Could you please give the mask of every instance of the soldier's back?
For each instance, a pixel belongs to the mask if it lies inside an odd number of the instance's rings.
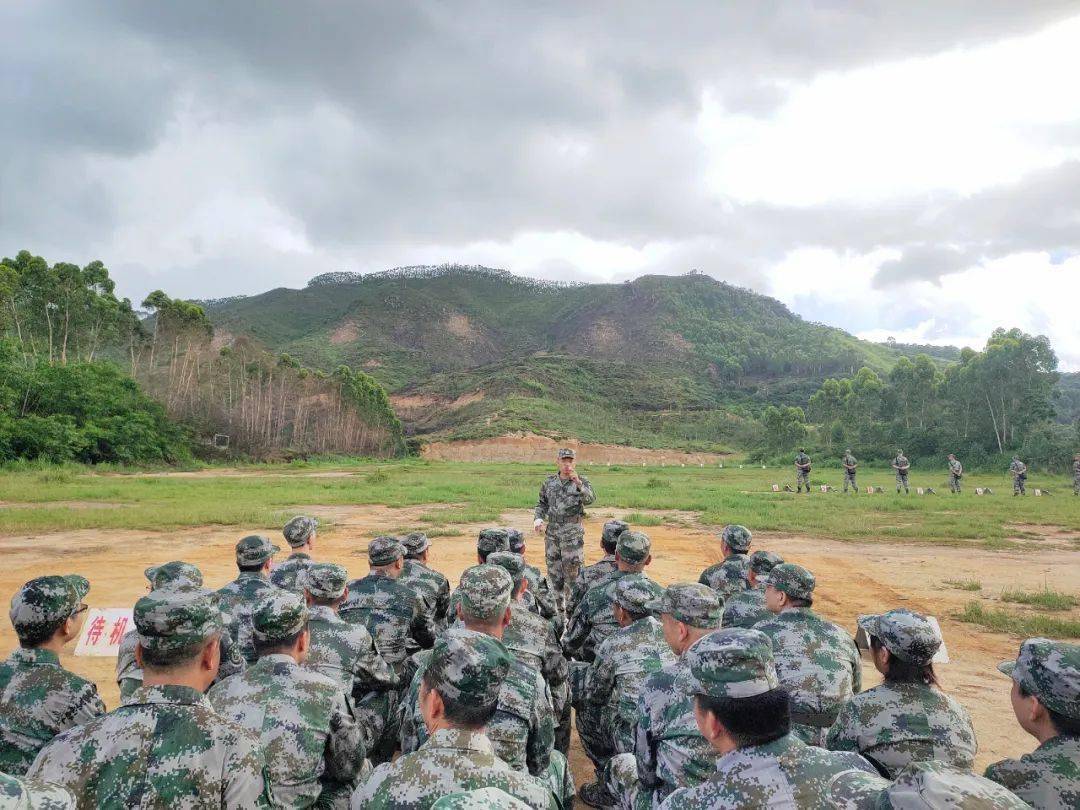
[[[1034,751],[1017,759],[1006,759],[990,765],[985,772],[984,776],[1005,787],[1038,810],[1075,810],[1080,804],[1080,737],[1060,735],[1043,743]]]
[[[590,590],[577,608],[568,628],[565,643],[568,652],[579,660],[593,661],[597,651],[602,643],[620,628],[612,612],[616,585],[624,576],[635,576],[643,578],[655,592],[656,598],[660,598],[664,589],[643,574],[635,574],[619,571],[615,575],[600,587]]]
[[[150,808],[168,810],[179,808],[267,807],[264,770],[265,763],[256,738],[246,730],[216,713],[203,694],[184,686],[152,686],[139,688],[126,704],[105,716],[62,733],[41,752],[29,774],[34,778],[64,786],[76,795],[79,808]]]
[[[557,683],[566,679],[567,665],[550,622],[519,604],[511,604],[511,621],[504,633],[503,643],[518,659],[541,672],[551,685],[552,679]]]
[[[239,652],[246,662],[253,663],[256,659],[254,643],[252,636],[251,617],[255,608],[260,601],[278,589],[270,580],[259,573],[241,572],[237,578],[217,591],[220,608],[227,618],[229,633]]]
[[[407,649],[411,626],[418,609],[416,596],[408,586],[386,576],[377,573],[349,582],[347,597],[340,607],[339,614],[344,621],[363,623],[374,639],[379,650],[388,663],[397,670],[403,666],[408,654]]]
[[[413,588],[421,609],[427,613],[436,629],[441,629],[445,622],[449,601],[449,583],[446,577],[439,572],[428,567],[418,560],[406,559],[404,562],[403,571],[399,581]]]
[[[759,622],[769,619],[772,615],[765,605],[764,588],[755,587],[746,589],[736,593],[725,602],[722,626],[726,628],[736,627],[749,629]]]
[[[314,562],[308,554],[301,552],[293,554],[272,569],[269,579],[276,587],[296,593],[303,593],[298,580],[300,573],[310,566]]]
[[[606,554],[601,560],[591,565],[583,567],[579,572],[572,589],[567,609],[568,614],[573,612],[573,610],[590,590],[603,584],[613,576],[618,570],[614,554]]]
[[[105,713],[105,707],[94,684],[63,668],[57,655],[49,650],[18,648],[0,665],[0,771],[17,776],[25,774],[40,750],[58,734],[67,729],[94,719]]]
[[[735,553],[703,571],[699,578],[699,582],[723,594],[728,594],[733,590],[737,592],[746,588],[746,574],[749,569],[749,555],[742,553]]]
[[[311,606],[308,626],[310,634],[308,657],[303,666],[330,678],[339,684],[348,696],[353,694],[354,688],[361,693],[377,688],[394,688],[398,685],[396,676],[376,649],[371,635],[364,624],[347,622],[339,617],[332,608],[325,606]]]

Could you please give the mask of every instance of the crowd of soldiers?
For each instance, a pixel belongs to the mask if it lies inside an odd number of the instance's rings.
[[[812,458],[800,447],[793,461],[796,475],[796,493],[810,493],[810,473],[812,469]],[[899,448],[890,463],[895,475],[896,493],[910,494],[909,479],[911,462]],[[858,462],[850,448],[845,450],[840,462],[843,473],[842,492],[858,493],[857,478]],[[1028,471],[1027,464],[1014,455],[1008,471],[1013,480],[1013,496],[1025,496]],[[948,487],[954,495],[962,492],[963,466],[954,453],[950,453],[947,457]],[[1080,452],[1073,456],[1072,468],[1073,478],[1073,495],[1080,495]],[[933,494],[933,488],[926,488]]]
[[[275,567],[278,545],[257,534],[236,544],[237,579],[217,591],[206,589],[200,569],[180,560],[146,569],[147,593],[134,604],[134,629],[121,643],[115,672],[123,704],[108,714],[94,684],[61,667],[59,654],[81,631],[90,583],[81,576],[43,576],[26,583],[12,598],[10,616],[21,645],[0,667],[0,807],[66,808],[135,807],[569,808],[575,803],[632,810],[697,808],[1080,807],[1080,645],[1035,638],[1023,642],[1016,660],[998,667],[1012,680],[1011,700],[1018,725],[1040,743],[1033,753],[972,773],[978,743],[962,703],[940,689],[932,661],[942,642],[928,618],[903,608],[857,618],[882,685],[862,691],[861,658],[851,634],[814,611],[816,580],[810,570],[753,547],[749,529],[731,524],[720,533],[721,560],[692,581],[663,587],[648,576],[653,550],[649,536],[615,519],[603,524],[600,562],[584,567],[583,516],[595,494],[574,469],[572,451],[560,451],[560,471],[543,482],[533,529],[545,535],[546,574],[525,562],[526,536],[516,529],[487,528],[476,539],[476,564],[463,572],[455,589],[433,566],[431,541],[424,533],[376,537],[367,545],[368,575],[351,580],[344,566],[317,559],[317,522],[303,515],[287,522],[282,533],[293,554]],[[572,720],[592,769],[591,779],[576,794],[568,760]]]

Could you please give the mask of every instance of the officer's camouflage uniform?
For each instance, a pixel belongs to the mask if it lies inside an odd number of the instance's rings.
[[[606,582],[618,570],[614,552],[607,553],[597,562],[581,569],[572,587],[567,606],[567,616],[572,615],[576,607],[588,591]],[[602,538],[613,547],[617,542],[618,536],[629,528],[628,524],[620,520],[610,520],[605,522],[602,531]]]
[[[985,776],[1007,788],[1038,810],[1062,810],[1080,807],[1080,737],[1058,735],[1041,744],[1033,752],[1018,759],[1005,759],[986,768]],[[1075,721],[1080,719],[1080,645],[1040,638],[1023,641],[1016,661],[1002,663],[998,668],[1013,679],[1026,694],[1033,695],[1047,708]]]
[[[40,753],[29,773],[32,778],[61,785],[75,793],[81,809],[133,807],[172,810],[176,808],[269,807],[264,760],[257,737],[216,713],[204,695],[186,685],[141,686],[118,710],[61,734]],[[182,585],[157,590],[141,598],[134,607],[134,619],[143,649],[166,655],[194,647],[223,632],[223,620],[212,591]]]
[[[562,479],[558,473],[549,476],[541,486],[537,505],[534,511],[534,518],[547,521],[545,535],[545,557],[548,575],[557,598],[562,601],[566,591],[572,586],[584,561],[583,541],[585,508],[594,502],[595,496],[587,477],[580,476],[580,486],[571,479]],[[560,451],[560,459],[565,451]]]
[[[823,745],[826,733],[832,725],[844,703],[861,690],[861,659],[850,635],[840,627],[821,618],[809,607],[792,607],[755,625],[754,629],[763,632],[772,642],[776,667],[781,683],[791,696],[792,734],[811,745]],[[769,575],[769,583],[795,599],[811,599],[815,582],[812,574],[800,566],[786,563],[775,567]]]
[[[537,567],[525,562],[526,574],[529,584],[527,594],[530,602],[529,609],[552,622],[558,636],[562,634],[566,616],[552,588],[550,581]],[[526,546],[524,534],[519,530],[512,528],[506,528],[510,552],[523,555]]]
[[[1080,458],[1076,458],[1073,463],[1073,487],[1074,495],[1080,495]]]
[[[961,481],[963,474],[963,467],[959,460],[954,458],[948,461],[949,472],[950,478],[949,482],[950,486],[950,491],[956,493],[960,493],[962,488]]]
[[[744,526],[732,524],[725,527],[721,533],[721,539],[732,552],[721,561],[704,570],[699,578],[699,582],[714,589],[725,599],[746,588],[745,581],[750,561],[748,553],[752,538],[751,532]]]
[[[1010,472],[1013,477],[1013,482],[1014,494],[1026,495],[1027,465],[1014,456],[1010,467]]]
[[[247,663],[253,663],[256,658],[251,632],[251,614],[257,604],[267,596],[279,590],[262,572],[249,572],[241,571],[235,580],[217,591],[220,608],[225,616],[230,637]],[[252,535],[242,539],[236,546],[237,565],[251,566],[263,563],[280,549],[263,536]]]
[[[497,788],[481,788],[473,790],[453,793],[442,797],[431,805],[431,810],[529,810],[528,805]]]
[[[105,707],[94,684],[63,668],[56,653],[43,648],[25,648],[19,647],[0,666],[0,771],[17,776],[25,774],[41,749],[62,731],[90,721],[104,714]],[[12,599],[10,613],[12,623],[20,637],[37,635],[57,626],[76,612],[89,589],[89,583],[82,576],[41,576],[25,584]]]
[[[805,486],[805,492],[810,493],[810,488],[809,477],[811,469],[811,459],[806,453],[800,451],[796,456],[794,460],[797,486],[796,491],[801,492]]]
[[[243,673],[212,688],[208,696],[215,711],[258,736],[267,760],[273,804],[278,807],[305,808],[317,804],[321,807],[346,807],[364,765],[365,747],[362,732],[352,714],[344,692],[336,681],[299,665],[290,654],[265,654]],[[261,644],[283,644],[307,627],[308,611],[301,596],[282,591],[267,598],[253,613],[254,639]]]
[[[423,532],[413,532],[403,537],[401,541],[406,550],[406,557],[402,574],[399,579],[405,584],[412,586],[419,600],[421,610],[436,633],[440,632],[447,626],[450,591],[449,583],[446,577],[420,560],[411,558],[411,555],[420,555],[430,547],[431,540]]]
[[[772,616],[765,604],[765,580],[769,572],[777,565],[783,563],[783,559],[769,551],[758,551],[750,556],[750,569],[757,578],[757,584],[736,592],[723,602],[723,628],[733,627],[750,628],[755,624]]]
[[[909,493],[908,480],[910,463],[906,456],[901,452],[892,460],[892,465],[895,469],[896,492],[899,493],[902,486],[905,494]]]
[[[577,660],[591,662],[599,645],[619,628],[612,611],[616,584],[622,577],[633,575],[628,572],[616,571],[607,582],[588,591],[570,619],[562,641],[564,649],[568,656]],[[620,535],[616,552],[624,562],[633,565],[643,564],[651,552],[651,542],[645,533],[628,531]],[[635,574],[649,582],[658,597],[664,589],[643,574]]]
[[[829,749],[855,751],[872,761],[891,778],[912,762],[935,760],[960,770],[971,771],[977,750],[975,734],[969,714],[959,702],[932,686],[922,683],[886,682],[881,685],[855,695],[843,706],[827,737],[826,744]],[[930,662],[941,643],[929,622],[922,616],[900,608],[880,616],[859,616],[858,623],[869,635],[879,638],[894,658],[921,666]]]
[[[913,763],[898,773],[894,782],[860,771],[843,772],[832,779],[829,791],[829,806],[838,810],[862,810],[922,808],[977,808],[981,810],[1021,810],[1031,807],[1014,794],[992,781],[938,761],[922,761]]]
[[[496,787],[533,808],[555,810],[558,806],[555,796],[541,781],[524,772],[513,769],[495,753],[491,740],[482,733],[460,729],[444,728],[438,730],[417,750],[379,767],[352,797],[353,810],[411,810],[430,807],[439,796],[486,787]],[[508,651],[496,640],[481,634],[451,630],[426,655],[429,680],[445,701],[452,700],[479,707],[496,707],[513,660]]]
[[[843,484],[843,492],[846,493],[850,487],[853,491],[858,492],[856,480],[857,470],[857,460],[849,451],[844,454],[841,460],[844,475]]]
[[[793,735],[789,734],[767,743],[739,748],[718,758],[715,772],[709,780],[691,788],[681,788],[670,795],[661,806],[665,810],[731,807],[758,809],[777,807],[804,808],[832,808],[829,798],[830,783],[841,773],[852,770],[874,773],[872,766],[857,754],[827,751],[807,746]],[[685,666],[677,685],[686,695],[701,695],[716,699],[754,697],[778,688],[780,684],[774,665],[769,639],[756,630],[733,629],[719,631],[703,638],[683,655]]]
[[[8,810],[75,810],[76,804],[74,796],[64,788],[0,773],[0,806]]]
[[[676,687],[680,672],[685,668],[684,656],[647,677],[638,699],[632,753],[617,754],[609,763],[606,782],[609,790],[624,810],[646,810],[657,807],[674,789],[698,785],[712,774],[717,754],[701,734],[695,721],[692,698]],[[702,630],[717,629],[721,620],[721,604],[716,594],[706,586],[698,584],[674,584],[666,589],[663,598],[650,604],[649,609],[654,613],[671,615],[674,620]]]

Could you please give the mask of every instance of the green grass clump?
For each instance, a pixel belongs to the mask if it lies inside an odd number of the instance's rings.
[[[1058,611],[1068,610],[1077,606],[1078,602],[1077,598],[1069,594],[1052,590],[1048,588],[1040,591],[1007,590],[1002,593],[1001,597],[1002,601],[1027,605],[1045,610]]]
[[[968,579],[970,580],[944,580],[944,584],[952,588],[965,591],[979,591],[983,588],[981,582]]]
[[[956,614],[956,618],[961,621],[978,625],[995,632],[1005,633],[1026,638],[1031,637],[1044,637],[1064,639],[1073,639],[1080,638],[1080,621],[1069,619],[1062,619],[1035,614],[1021,615],[1002,610],[987,608],[977,602],[969,602],[961,613]]]
[[[664,517],[655,515],[645,514],[638,512],[634,512],[625,516],[625,521],[633,527],[648,526],[659,526],[665,523]]]

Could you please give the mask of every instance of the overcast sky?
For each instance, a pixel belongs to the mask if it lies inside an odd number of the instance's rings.
[[[399,265],[448,262],[482,263],[530,276],[597,282],[694,269],[779,298],[804,317],[842,327],[863,337],[980,346],[996,325],[1049,334],[1066,369],[1080,369],[1080,2],[836,0],[769,2],[371,2],[64,2],[9,0],[0,4],[0,256],[26,248],[51,260],[106,261],[124,294],[137,301],[154,287],[182,297],[215,297],[292,286],[328,270],[376,271]]]

